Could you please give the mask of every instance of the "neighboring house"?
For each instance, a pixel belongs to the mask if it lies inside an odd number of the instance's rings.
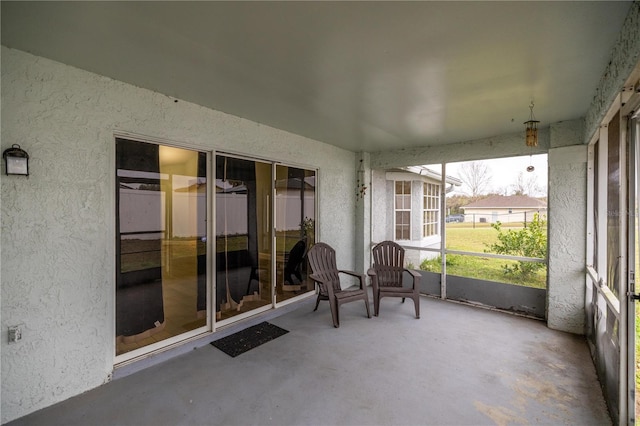
[[[531,221],[536,213],[546,216],[547,210],[547,205],[545,201],[532,197],[520,195],[507,196],[495,195],[471,203],[460,208],[464,211],[465,222],[481,222],[494,223],[499,221],[503,223],[516,222],[526,222]]]
[[[395,169],[372,171],[372,180],[373,196],[380,208],[374,208],[372,212],[372,242],[378,242],[388,240],[392,240],[406,246],[436,249],[440,247],[441,237],[440,229],[442,218],[439,212],[442,196],[463,183],[458,178],[446,176],[444,180],[445,187],[443,192],[441,174],[424,166],[413,166]],[[405,256],[405,264],[411,264],[417,268],[424,259],[435,256],[434,252],[414,250],[407,250]]]

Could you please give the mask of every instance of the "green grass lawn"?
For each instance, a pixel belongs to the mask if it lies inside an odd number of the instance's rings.
[[[447,226],[446,233],[446,248],[452,250],[469,251],[473,252],[484,253],[487,246],[498,241],[497,238],[498,232],[492,228],[475,228],[477,229]]]
[[[447,274],[526,286],[540,288],[546,288],[546,268],[537,272],[524,280],[522,277],[505,274],[502,266],[517,263],[516,261],[497,259],[480,256],[454,255],[447,255]],[[476,224],[475,230],[470,223],[447,224],[446,248],[452,250],[484,253],[486,248],[497,241],[498,232],[487,224]],[[420,268],[434,272],[441,272],[441,258],[437,258],[423,262]],[[514,228],[520,224],[508,224]]]

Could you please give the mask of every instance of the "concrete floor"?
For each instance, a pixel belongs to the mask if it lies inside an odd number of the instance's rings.
[[[366,318],[363,303],[355,302],[341,306],[341,328],[333,329],[327,303],[322,302],[316,313],[309,304],[269,321],[291,332],[233,359],[210,345],[120,379],[84,394],[17,420],[10,425],[424,425],[505,425],[509,424],[580,425],[605,425],[611,422],[584,338],[551,330],[540,321],[424,297],[421,301],[421,319],[415,320],[412,303],[393,298],[382,299],[380,317]]]

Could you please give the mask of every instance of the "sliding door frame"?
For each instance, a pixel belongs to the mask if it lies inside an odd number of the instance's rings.
[[[212,287],[212,276],[211,271],[213,246],[210,237],[213,233],[213,216],[210,202],[214,193],[210,181],[210,174],[213,169],[212,161],[214,157],[212,151],[195,145],[162,138],[145,136],[129,132],[117,131],[113,134],[114,148],[117,139],[124,139],[139,142],[187,150],[206,154],[206,171],[207,187],[206,196],[208,201],[206,215],[207,224],[206,229],[206,256],[207,260],[206,275],[207,299],[207,312],[205,325],[131,351],[115,356],[113,366],[120,367],[134,361],[146,358],[169,348],[181,345],[191,340],[196,339],[213,331],[214,323],[211,312],[213,300],[209,297]],[[113,320],[116,321],[116,289],[114,285],[113,302]],[[118,236],[114,227],[114,255],[118,252],[116,245]],[[113,161],[112,167],[117,183],[117,161]],[[117,202],[114,201],[114,217],[116,221],[119,214],[117,210]],[[115,283],[118,271],[114,269],[113,283]],[[113,352],[116,353],[115,338],[113,344]],[[114,199],[118,199],[117,193]],[[119,188],[114,188],[116,192]],[[116,264],[120,262],[116,259]]]
[[[121,139],[183,149],[206,154],[207,203],[206,216],[206,304],[207,308],[205,325],[201,327],[119,355],[114,357],[114,366],[118,368],[149,358],[165,351],[175,349],[189,342],[198,340],[239,321],[315,296],[315,289],[277,303],[274,288],[276,280],[275,256],[271,256],[271,303],[258,308],[221,321],[215,320],[216,289],[214,277],[216,269],[215,242],[216,231],[215,162],[218,155],[270,164],[272,172],[271,189],[271,198],[266,212],[268,224],[271,234],[270,245],[271,254],[276,252],[275,231],[276,206],[274,201],[276,169],[278,165],[313,171],[315,175],[314,214],[315,228],[315,241],[320,241],[321,235],[318,221],[320,216],[319,193],[320,188],[319,169],[310,165],[291,162],[283,162],[272,158],[256,157],[233,151],[211,149],[194,144],[122,131],[113,132],[114,140]],[[116,294],[114,285],[113,302],[113,316],[115,325],[116,311]],[[117,165],[114,157],[112,165],[115,177],[117,177]],[[116,198],[114,198],[114,219],[119,213],[116,209]],[[114,255],[116,251],[116,228],[114,228]],[[116,272],[114,268],[113,282],[116,282]],[[112,349],[115,355],[115,338]]]

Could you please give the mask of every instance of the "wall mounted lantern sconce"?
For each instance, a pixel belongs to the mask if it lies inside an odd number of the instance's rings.
[[[27,152],[21,149],[18,144],[13,144],[11,148],[6,149],[3,153],[3,157],[5,160],[5,167],[6,175],[20,175],[29,176],[29,167],[28,162],[29,156]]]

